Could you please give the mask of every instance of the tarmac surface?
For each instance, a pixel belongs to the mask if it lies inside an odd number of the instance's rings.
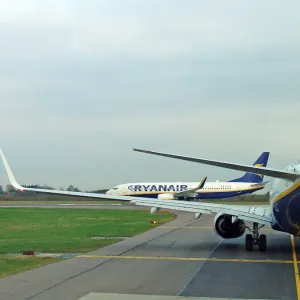
[[[86,300],[107,299],[138,299],[132,295],[138,295],[139,299],[150,299],[148,295],[158,295],[151,299],[182,299],[187,296],[192,297],[209,297],[204,299],[265,299],[298,300],[299,280],[297,254],[300,255],[300,240],[292,239],[289,235],[268,229],[260,230],[267,235],[268,243],[268,249],[266,253],[255,251],[247,253],[244,249],[244,237],[228,240],[221,239],[213,230],[213,216],[204,216],[195,221],[193,213],[178,213],[178,218],[167,224],[161,226],[139,235],[101,249],[60,262],[8,277],[0,280],[0,299],[11,300],[28,299],[37,300],[64,299],[69,300],[82,299]]]

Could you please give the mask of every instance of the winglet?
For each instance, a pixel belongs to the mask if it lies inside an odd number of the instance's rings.
[[[2,160],[7,174],[10,182],[15,188],[19,190],[23,190],[24,188],[20,185],[19,185],[14,176],[11,170],[5,157],[1,148],[0,149],[0,155]]]
[[[207,179],[207,175],[206,177],[204,177],[202,181],[200,183],[197,188],[197,190],[200,189],[202,189],[204,186]]]
[[[198,190],[203,188],[205,184],[207,177],[207,176],[203,178],[203,179],[197,187],[189,190],[184,190],[186,191],[179,192],[173,195],[176,197],[178,197],[190,194],[190,193],[194,193]]]
[[[133,151],[145,153],[153,153],[153,151],[149,150],[140,149],[134,148],[133,147]]]

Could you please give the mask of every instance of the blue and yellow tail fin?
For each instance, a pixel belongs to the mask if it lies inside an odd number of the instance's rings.
[[[257,183],[261,183],[263,182],[263,178],[264,176],[260,174],[258,174],[247,172],[245,175],[239,178],[232,180],[229,181],[232,182],[244,182]],[[267,165],[270,152],[263,152],[259,158],[254,162],[253,166],[260,167],[266,167]]]

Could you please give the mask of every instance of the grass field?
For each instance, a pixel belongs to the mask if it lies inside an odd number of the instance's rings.
[[[38,200],[0,200],[0,205],[19,204],[31,204],[29,205],[36,204],[40,204],[38,205],[47,204],[52,205],[65,203],[76,204],[120,204],[121,202],[122,201],[97,200],[76,200],[42,200],[36,199]],[[135,205],[132,203],[128,202],[124,202],[125,205]]]
[[[84,203],[97,204],[119,204],[122,202],[120,201],[104,200],[98,199],[78,197],[73,197],[57,195],[47,195],[37,194],[33,196],[11,196],[1,195],[0,198],[0,205],[3,204],[52,204],[69,203],[86,204]],[[133,203],[128,202],[125,202],[125,204],[131,204]]]
[[[0,253],[5,253],[20,252],[24,250],[44,251],[53,252],[85,252],[118,241],[118,239],[114,240],[93,240],[89,238],[92,236],[123,237],[132,236],[145,231],[153,227],[164,223],[173,219],[173,215],[168,212],[155,214],[156,225],[149,224],[153,217],[148,211],[106,210],[74,209],[64,209],[56,208],[52,209],[34,208],[2,208],[0,211]]]
[[[70,252],[83,253],[120,241],[119,237],[130,237],[172,220],[176,216],[166,212],[159,213],[154,216],[147,211],[118,210],[63,209],[57,208],[53,209],[33,208],[0,208],[0,254],[0,276],[4,276],[56,261],[58,259],[34,258],[15,258],[2,255],[8,253],[18,253],[27,250],[32,250],[36,252],[56,252],[65,253]],[[116,237],[116,239],[89,239],[93,236]],[[154,226],[150,222],[154,217],[157,222]]]
[[[47,257],[48,258],[26,257],[10,257],[2,255],[0,255],[0,278],[6,277],[6,276],[17,273],[22,272],[38,267],[52,263],[60,261],[62,259]]]

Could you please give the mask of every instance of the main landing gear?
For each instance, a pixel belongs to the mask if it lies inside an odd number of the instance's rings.
[[[267,246],[266,235],[263,234],[259,235],[259,229],[260,229],[265,225],[258,227],[258,223],[253,223],[253,229],[252,229],[248,227],[246,228],[253,233],[251,234],[247,234],[246,236],[245,243],[245,247],[247,251],[252,251],[254,246],[258,246],[259,251],[264,252],[266,251]]]

